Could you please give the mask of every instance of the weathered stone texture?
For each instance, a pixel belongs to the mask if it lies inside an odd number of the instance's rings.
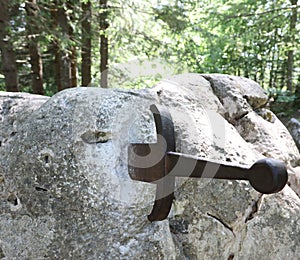
[[[299,150],[300,150],[300,122],[296,119],[295,118],[291,118],[288,123],[287,126],[287,127],[289,130]]]
[[[271,112],[260,109],[266,101],[265,92],[255,83],[243,78],[220,75],[208,75],[186,74],[176,76],[161,82],[153,89],[137,91],[128,91],[94,88],[78,88],[62,91],[49,100],[25,94],[9,94],[8,100],[28,100],[24,103],[15,105],[16,113],[10,108],[6,114],[2,112],[2,122],[9,122],[13,116],[13,124],[5,123],[0,130],[0,136],[8,140],[7,128],[15,132],[0,150],[0,256],[6,259],[233,259],[297,259],[300,251],[300,232],[299,227],[300,199],[290,187],[275,195],[263,195],[255,191],[246,181],[206,180],[177,179],[174,205],[168,219],[157,223],[150,223],[146,217],[151,210],[155,193],[155,185],[133,181],[129,177],[127,170],[127,148],[129,143],[156,142],[154,121],[149,109],[150,104],[159,103],[169,107],[175,126],[177,151],[214,160],[230,162],[236,164],[250,165],[265,155],[284,160],[290,167],[298,165],[300,156],[291,138],[277,119]],[[0,110],[5,112],[5,103],[1,102]]]

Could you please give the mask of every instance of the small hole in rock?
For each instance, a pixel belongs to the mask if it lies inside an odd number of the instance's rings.
[[[230,260],[234,259],[234,254],[230,254],[232,255],[229,255],[228,260]]]
[[[14,194],[10,194],[7,200],[8,201],[13,205],[16,206],[18,205],[18,199],[16,195]]]
[[[10,136],[12,137],[16,135],[18,133],[16,132],[11,132]]]
[[[44,157],[44,161],[47,165],[49,162],[49,155],[45,155]]]
[[[13,202],[13,205],[16,206],[18,205],[18,199],[16,197]]]

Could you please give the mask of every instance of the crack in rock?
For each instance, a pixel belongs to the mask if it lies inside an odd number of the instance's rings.
[[[234,256],[236,255],[232,254],[230,256],[229,254],[228,260],[230,260],[234,259]]]
[[[249,212],[246,211],[245,223],[246,223],[254,218],[258,211],[260,207],[262,200],[263,194],[260,194],[260,195],[256,201],[255,199],[251,205],[251,210],[247,211]]]
[[[207,217],[208,216],[214,219],[221,224],[227,229],[231,231],[233,234],[234,236],[233,228],[231,227],[220,218],[211,214],[212,213],[207,213]]]
[[[1,247],[0,248],[0,259],[6,258],[5,257],[4,253]]]
[[[184,234],[188,234],[188,231],[189,221],[182,219],[170,219],[169,222],[170,232],[174,234],[178,234],[179,233]]]

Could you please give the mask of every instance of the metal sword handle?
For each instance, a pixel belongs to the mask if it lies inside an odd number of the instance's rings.
[[[280,161],[269,158],[259,160],[250,167],[236,165],[209,161],[206,159],[175,152],[175,140],[174,127],[171,116],[168,110],[161,106],[152,105],[150,108],[154,116],[156,126],[157,140],[157,144],[133,144],[128,147],[128,171],[131,178],[138,181],[151,182],[157,184],[156,197],[152,211],[148,217],[151,222],[166,219],[171,208],[174,196],[175,182],[175,177],[211,178],[220,179],[243,180],[248,180],[254,189],[265,194],[275,193],[283,189],[287,182],[288,176],[285,165]],[[150,159],[155,162],[149,166],[141,165],[139,160],[150,153]],[[151,145],[158,153],[151,151]],[[161,158],[156,156],[161,154]],[[165,145],[162,143],[164,139]],[[145,160],[140,161],[145,162]]]
[[[266,194],[275,193],[283,189],[287,182],[288,176],[286,168],[283,162],[270,158],[265,158],[254,163],[250,168],[245,166],[239,166],[232,164],[221,163],[208,161],[206,159],[173,152],[168,152],[166,156],[166,160],[167,168],[171,170],[168,174],[178,177],[208,178],[235,180],[248,180],[253,188],[259,192]],[[194,166],[192,170],[187,170],[191,168],[190,165]]]

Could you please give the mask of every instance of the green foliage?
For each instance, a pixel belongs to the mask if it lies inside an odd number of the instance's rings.
[[[5,84],[4,75],[0,74],[0,91],[5,91]]]
[[[224,73],[245,76],[257,81],[264,87],[269,90],[271,96],[282,102],[292,102],[293,96],[281,90],[286,88],[287,76],[287,54],[289,50],[294,50],[294,66],[293,83],[295,87],[299,81],[300,69],[299,31],[300,26],[298,21],[295,30],[290,31],[290,21],[292,13],[290,1],[280,0],[271,1],[239,0],[206,0],[200,1],[184,0],[146,1],[132,0],[114,0],[108,1],[109,6],[108,29],[104,32],[99,29],[102,11],[99,0],[91,0],[92,8],[92,71],[93,79],[91,85],[99,85],[100,77],[99,69],[100,57],[99,37],[101,33],[105,33],[109,38],[109,56],[110,74],[114,74],[118,64],[125,64],[137,59],[150,62],[160,59],[165,66],[173,67],[170,74],[183,72],[216,73]],[[81,29],[82,14],[81,3],[85,3],[89,0],[76,1],[72,0],[40,0],[38,4],[38,20],[33,22],[30,26],[36,26],[40,32],[37,37],[42,54],[44,69],[44,88],[47,95],[51,95],[56,92],[55,73],[53,50],[55,45],[61,50],[68,51],[72,45],[77,47],[78,76],[79,80],[81,74],[80,65],[81,61],[80,52],[84,33]],[[18,59],[19,77],[23,91],[31,91],[30,80],[30,68],[28,60],[28,50],[26,34],[26,14],[22,1],[14,0],[18,8],[14,8],[11,31]],[[150,75],[145,72],[134,77],[130,76],[130,71],[123,70],[118,76],[110,77],[111,86],[122,86],[136,88],[141,88],[152,84],[162,77],[167,76],[165,71]],[[72,32],[72,36],[66,34],[53,20],[53,13],[58,7],[63,8],[67,14],[69,28]],[[0,89],[4,87],[0,77]]]
[[[271,102],[270,106],[272,110],[273,111],[277,114],[281,115],[282,116],[287,116],[293,114],[295,110],[300,107],[295,107],[295,102],[297,98],[295,94],[288,90],[285,90],[273,88],[269,88],[268,91],[269,97],[271,98]]]
[[[269,97],[273,98],[274,100],[275,101],[279,103],[293,103],[296,99],[297,98],[295,94],[294,94],[290,91],[289,90],[285,90],[273,88],[269,88],[268,91]]]

